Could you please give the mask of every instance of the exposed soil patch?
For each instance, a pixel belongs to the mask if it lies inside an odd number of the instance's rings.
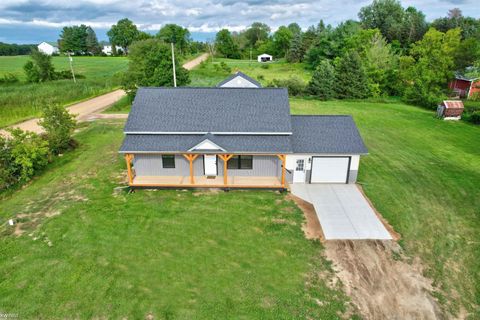
[[[349,295],[361,314],[366,319],[442,319],[446,318],[443,314],[437,302],[430,293],[433,289],[430,280],[422,276],[422,266],[418,260],[408,263],[402,253],[401,247],[394,241],[369,240],[353,241],[325,241],[325,256],[333,262],[333,267],[337,275],[343,284],[345,292]]]

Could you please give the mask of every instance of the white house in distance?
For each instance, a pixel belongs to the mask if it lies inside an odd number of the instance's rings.
[[[265,54],[258,55],[257,60],[259,62],[269,62],[273,61],[273,57],[271,55],[264,53]]]
[[[39,51],[47,55],[59,54],[59,49],[56,45],[55,43],[47,42],[41,42],[37,47]]]
[[[104,45],[102,49],[102,51],[104,54],[109,56],[113,54],[113,46],[111,45]],[[117,53],[120,49],[123,52],[125,52],[125,49],[121,47],[117,46],[115,46]]]

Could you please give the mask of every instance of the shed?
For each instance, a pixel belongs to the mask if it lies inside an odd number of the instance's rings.
[[[42,42],[37,46],[38,50],[39,51],[47,55],[59,54],[59,50],[56,44],[57,43],[49,42]]]
[[[437,113],[438,117],[443,118],[446,120],[456,120],[460,119],[462,114],[464,110],[464,106],[462,101],[458,100],[445,100],[439,105],[437,109]]]
[[[269,62],[273,61],[273,57],[270,55],[265,53],[260,55],[258,55],[257,60],[257,61],[263,63],[265,62]]]
[[[455,77],[455,79],[449,82],[449,88],[461,98],[471,98],[475,95],[480,95],[480,77],[469,77],[457,74]]]

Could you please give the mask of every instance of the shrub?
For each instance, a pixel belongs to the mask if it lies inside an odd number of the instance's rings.
[[[259,80],[264,80],[265,79],[264,75],[258,75],[257,78]]]
[[[269,69],[270,65],[269,67],[269,64],[263,64],[262,63],[261,68],[265,69]]]
[[[73,146],[74,144],[72,137],[73,132],[76,126],[76,121],[73,116],[63,107],[59,105],[53,105],[44,107],[42,119],[39,123],[45,130],[45,138],[48,142],[50,149],[53,154],[57,154]]]
[[[302,95],[305,93],[306,89],[306,85],[304,81],[297,77],[293,76],[287,79],[275,79],[267,86],[274,87],[284,87],[288,89],[288,91],[289,95],[293,96],[297,96]]]
[[[232,71],[231,67],[229,67],[226,63],[222,61],[220,64],[220,67],[227,73],[231,73],[231,69]]]
[[[38,135],[32,132],[26,132],[19,129],[10,129],[11,138],[0,138],[0,147],[2,151],[0,158],[0,188],[5,189],[17,183],[29,181],[36,172],[44,167],[49,161],[49,153],[48,142],[44,140]]]
[[[17,76],[11,73],[7,73],[1,78],[0,79],[0,84],[11,84],[19,82],[19,80]]]
[[[469,119],[469,121],[475,124],[480,124],[480,111],[474,111],[474,112],[470,114]]]
[[[51,56],[45,54],[37,50],[32,50],[30,56],[32,60],[28,61],[24,66],[24,68],[27,78],[27,82],[42,82],[51,80],[55,79],[55,72],[54,67],[51,60]]]

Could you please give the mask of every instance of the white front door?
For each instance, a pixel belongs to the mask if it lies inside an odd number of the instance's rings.
[[[305,160],[304,158],[302,159],[297,159],[296,161],[295,168],[293,176],[293,182],[296,183],[304,183],[305,181]]]
[[[217,176],[217,156],[215,155],[204,155],[204,167],[205,175],[208,176]]]

